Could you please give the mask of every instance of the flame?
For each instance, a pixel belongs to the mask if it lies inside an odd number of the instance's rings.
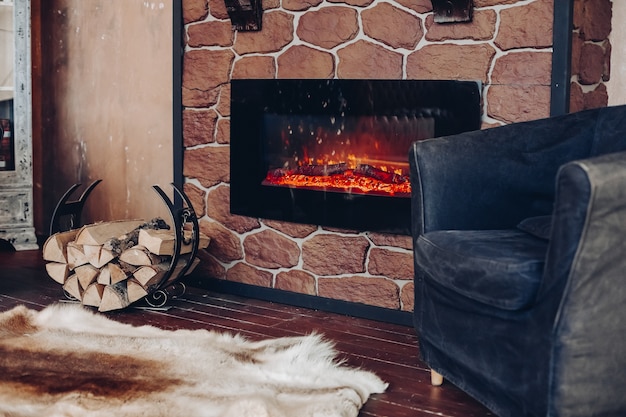
[[[411,191],[410,183],[408,177],[402,174],[402,169],[387,170],[379,166],[375,167],[381,171],[394,173],[399,180],[393,182],[362,175],[355,173],[355,168],[350,168],[340,173],[331,175],[307,175],[287,170],[277,170],[269,171],[263,183],[264,185],[268,185],[315,190],[339,192],[358,194],[370,194],[386,196],[405,197],[410,197]],[[312,166],[324,166],[326,165],[309,164]]]

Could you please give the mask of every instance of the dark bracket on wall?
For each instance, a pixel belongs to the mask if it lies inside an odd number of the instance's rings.
[[[439,23],[469,22],[472,20],[473,10],[473,0],[432,0],[434,15],[434,22]]]
[[[224,0],[228,14],[231,20],[232,25],[235,30],[242,31],[260,31],[262,27],[262,14],[263,12],[261,0]]]

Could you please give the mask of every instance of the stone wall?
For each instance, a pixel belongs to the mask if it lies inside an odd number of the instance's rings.
[[[609,39],[611,28],[612,9],[611,0],[574,0],[574,30],[572,42],[572,61],[571,65],[572,75],[570,98],[570,112],[606,106],[608,102],[606,83],[610,77],[610,66],[611,46]]]
[[[259,32],[233,32],[223,0],[183,0],[186,37],[183,77],[184,174],[186,178],[185,188],[199,214],[202,231],[212,237],[211,245],[201,256],[203,269],[207,276],[261,286],[409,311],[413,308],[413,269],[410,237],[296,224],[229,215],[229,80],[239,78],[297,78],[440,79],[479,80],[483,83],[483,128],[549,116],[553,6],[553,0],[474,0],[475,8],[472,23],[434,24],[430,0],[375,1],[371,0],[264,0],[263,30]]]

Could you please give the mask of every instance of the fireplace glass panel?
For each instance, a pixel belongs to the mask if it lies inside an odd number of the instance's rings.
[[[480,103],[479,84],[475,82],[394,80],[232,80],[231,101],[231,213],[249,216],[354,229],[410,234],[410,189],[408,163],[408,149],[413,141],[480,128]]]

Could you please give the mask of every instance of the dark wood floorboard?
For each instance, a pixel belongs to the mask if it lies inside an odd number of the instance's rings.
[[[347,364],[360,367],[374,372],[390,384],[387,392],[372,396],[362,409],[360,416],[375,417],[435,416],[448,417],[484,417],[493,415],[481,405],[451,384],[447,383],[440,387],[430,386],[428,368],[420,360],[414,328],[280,304],[228,294],[222,294],[190,287],[183,297],[172,301],[171,308],[165,311],[156,311],[133,308],[106,314],[113,319],[136,325],[147,324],[167,329],[206,329],[227,332],[237,332],[252,340],[319,333],[335,343],[341,357]],[[40,251],[28,251],[20,252],[0,251],[0,312],[21,304],[36,309],[64,300],[60,286],[47,276]]]

